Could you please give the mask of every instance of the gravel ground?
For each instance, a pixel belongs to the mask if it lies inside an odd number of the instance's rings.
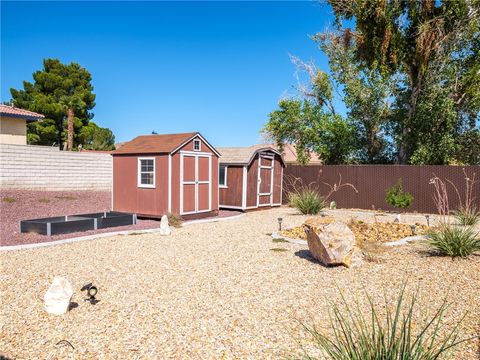
[[[303,342],[304,336],[298,321],[316,324],[326,329],[331,301],[339,301],[339,289],[344,289],[347,300],[361,299],[364,290],[380,305],[386,299],[391,305],[403,280],[408,279],[407,293],[419,289],[417,317],[427,316],[437,308],[446,294],[451,304],[446,315],[445,324],[449,327],[467,311],[461,330],[461,336],[479,335],[480,275],[480,256],[454,261],[441,257],[430,256],[416,245],[393,248],[380,254],[376,261],[367,262],[360,268],[326,268],[311,260],[305,247],[288,243],[273,243],[269,233],[277,229],[277,217],[283,217],[284,228],[300,225],[306,219],[287,207],[271,210],[249,213],[244,217],[223,222],[198,224],[176,230],[169,238],[153,234],[119,236],[46,248],[0,253],[2,263],[0,287],[2,300],[0,348],[3,355],[13,358],[62,358],[73,356],[80,359],[115,358],[141,359],[147,358],[198,359],[240,358],[245,359],[278,358],[299,350],[297,341]],[[75,292],[72,301],[78,305],[63,316],[48,315],[43,308],[43,296],[55,275],[66,276],[74,286]],[[454,355],[454,359],[475,359],[479,357],[479,342],[475,340],[462,345]],[[89,281],[99,287],[98,303],[94,306],[84,301],[84,294],[78,290]],[[63,339],[69,340],[75,349],[56,343]],[[285,248],[282,253],[271,248]]]
[[[0,190],[0,246],[38,243],[108,232],[128,230],[138,230],[156,228],[160,225],[159,220],[138,219],[137,224],[80,232],[55,235],[50,237],[32,233],[20,233],[20,221],[29,219],[107,211],[111,210],[111,193],[103,191],[89,191],[63,192],[19,190]],[[236,215],[240,212],[220,210],[219,217]]]
[[[111,210],[111,193],[103,191],[61,191],[63,192],[49,191],[11,190],[2,190],[0,193],[0,246],[26,244],[43,242],[114,231],[147,229],[159,226],[159,222],[154,220],[139,220],[136,225],[125,226],[82,232],[55,235],[50,237],[42,235],[30,233],[21,233],[19,224],[21,220],[67,215],[105,211]]]

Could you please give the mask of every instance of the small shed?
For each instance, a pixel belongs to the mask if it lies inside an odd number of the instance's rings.
[[[219,208],[238,209],[244,211],[277,206],[281,206],[282,202],[282,186],[283,170],[285,167],[285,163],[281,153],[272,147],[266,147],[261,145],[246,147],[218,148],[221,153],[219,171]]]
[[[149,135],[139,136],[123,145],[120,149],[112,152],[113,160],[112,207],[115,211],[135,213],[139,216],[158,218],[167,213],[173,213],[178,214],[185,218],[199,218],[218,214],[218,159],[220,154],[214,147],[210,145],[199,132],[192,133]]]

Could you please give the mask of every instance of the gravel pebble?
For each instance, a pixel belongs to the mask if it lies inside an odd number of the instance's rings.
[[[277,218],[282,216],[284,229],[299,225],[306,219],[288,207],[249,213],[243,217],[223,222],[197,224],[176,230],[168,237],[151,234],[112,237],[45,248],[0,253],[1,264],[0,297],[2,302],[0,352],[9,358],[70,358],[95,359],[100,358],[243,359],[278,358],[299,350],[297,341],[304,342],[304,332],[297,321],[314,322],[322,328],[328,329],[328,312],[332,302],[340,299],[338,289],[344,289],[347,300],[361,299],[365,290],[377,304],[383,304],[385,295],[389,304],[393,304],[401,282],[408,278],[408,292],[419,289],[419,318],[432,314],[447,294],[450,304],[445,320],[447,327],[467,312],[461,331],[465,337],[479,334],[480,274],[480,256],[454,261],[447,258],[429,256],[415,245],[389,249],[381,254],[378,262],[367,262],[360,268],[326,268],[310,260],[306,247],[287,243],[273,243],[269,234],[278,229]],[[72,300],[78,305],[62,316],[49,315],[43,309],[43,296],[55,275],[67,277],[76,290]],[[479,354],[479,341],[463,343],[454,354],[454,359],[477,359]],[[92,281],[99,289],[97,305],[87,303],[79,288]],[[62,339],[68,340],[75,349],[63,343],[56,345]],[[286,248],[286,252],[270,251],[276,247]]]

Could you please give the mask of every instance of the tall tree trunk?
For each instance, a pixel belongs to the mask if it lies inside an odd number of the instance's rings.
[[[74,125],[74,112],[72,108],[67,109],[67,127],[68,133],[67,148],[68,152],[73,150],[73,145]]]
[[[408,107],[407,117],[405,122],[402,128],[402,138],[399,145],[399,152],[397,158],[397,164],[406,164],[411,154],[412,149],[409,146],[407,139],[411,130],[412,122],[415,115],[418,98],[420,94],[420,90],[422,86],[422,79],[420,75],[418,75],[418,70],[414,71],[416,72],[411,71],[410,74],[414,73],[417,75],[410,75],[411,79],[410,84],[410,97]]]

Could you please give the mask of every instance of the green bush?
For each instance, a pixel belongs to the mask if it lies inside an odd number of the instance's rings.
[[[413,295],[410,300],[405,300],[405,283],[401,288],[396,302],[396,306],[392,308],[386,300],[381,309],[376,308],[371,298],[367,295],[369,310],[366,316],[361,310],[358,299],[352,308],[342,296],[343,302],[341,307],[334,303],[330,317],[330,323],[333,333],[330,337],[315,327],[302,324],[307,332],[311,335],[313,348],[320,351],[323,355],[309,356],[308,351],[304,358],[309,359],[360,360],[430,360],[444,358],[448,351],[459,344],[470,339],[458,340],[458,327],[463,319],[457,322],[449,332],[444,330],[442,324],[447,304],[446,298],[430,318],[418,325],[413,315],[417,313],[416,306],[417,293]]]
[[[462,207],[453,212],[453,215],[457,221],[460,225],[469,226],[474,226],[478,223],[480,222],[480,211],[478,211],[476,207]]]
[[[427,235],[428,240],[427,241],[430,247],[441,254],[452,257],[466,257],[477,251],[480,251],[480,239],[479,234],[474,231],[471,227],[443,225],[437,230],[432,230]]]
[[[314,215],[319,213],[325,206],[325,202],[323,198],[313,189],[309,188],[303,188],[298,191],[290,193],[288,198],[290,206],[297,208],[302,214],[307,215]]]
[[[412,194],[404,190],[403,186],[402,179],[399,179],[397,183],[391,187],[386,190],[386,197],[385,199],[388,204],[396,208],[405,209],[409,207],[412,203],[414,199]]]

